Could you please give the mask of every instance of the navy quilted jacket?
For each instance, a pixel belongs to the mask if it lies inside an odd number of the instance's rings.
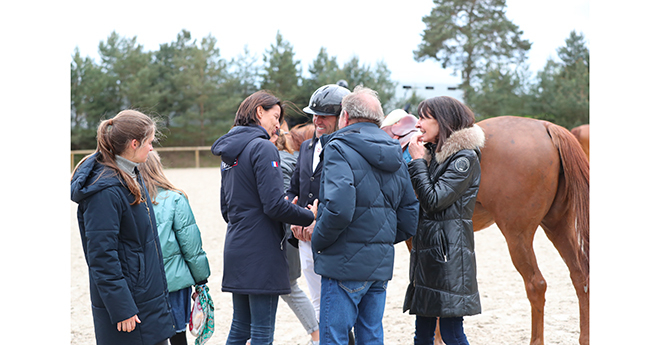
[[[315,272],[325,277],[340,280],[356,280],[360,281],[391,280],[393,271],[394,259],[394,244],[407,239],[416,233],[419,205],[413,190],[406,164],[403,159],[399,142],[391,138],[375,124],[363,122],[350,125],[320,139],[326,142],[321,156],[324,162],[320,188],[319,211],[312,239],[314,254]]]
[[[94,154],[79,166],[71,182],[71,199],[78,204],[77,217],[84,253],[89,269],[91,303],[97,344],[155,344],[174,335],[174,321],[168,299],[167,284],[154,213],[150,199],[144,188],[147,202],[130,205],[135,199],[114,171],[97,161]],[[117,323],[136,315],[141,319],[131,333],[117,331]]]

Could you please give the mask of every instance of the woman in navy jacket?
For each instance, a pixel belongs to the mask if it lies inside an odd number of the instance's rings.
[[[232,297],[234,310],[232,324],[226,344],[231,345],[237,344],[244,345],[249,338],[252,345],[270,344],[273,340],[276,309],[279,295],[289,294],[290,290],[286,252],[284,223],[307,226],[315,219],[316,206],[312,206],[310,210],[298,206],[286,200],[283,188],[283,180],[278,150],[268,139],[278,132],[284,116],[281,101],[266,91],[258,91],[244,100],[237,111],[233,128],[213,144],[211,153],[222,157],[221,180],[221,212],[227,224],[227,232],[225,240],[222,291],[234,293]]]
[[[166,344],[168,338],[174,335],[174,321],[168,301],[168,293],[162,255],[152,205],[137,168],[138,164],[144,162],[152,148],[156,128],[154,122],[147,116],[135,110],[124,110],[110,120],[102,121],[97,130],[98,145],[96,152],[84,158],[75,169],[71,181],[71,199],[78,204],[78,222],[85,258],[89,267],[90,295],[97,344]]]

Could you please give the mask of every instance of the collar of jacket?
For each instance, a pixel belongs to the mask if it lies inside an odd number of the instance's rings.
[[[316,132],[314,132],[314,136],[311,139],[309,143],[308,148],[311,149],[319,139],[316,135]],[[322,137],[327,135],[323,134]]]
[[[270,135],[268,132],[263,126],[255,124],[251,124],[248,126],[254,126],[260,128],[266,135],[269,140],[271,136]]]
[[[475,124],[472,127],[466,128],[456,131],[450,135],[444,143],[440,151],[435,153],[435,159],[439,164],[443,162],[454,154],[464,149],[472,149],[478,151],[485,145],[485,135],[482,128]]]
[[[322,135],[320,139],[323,147],[330,141],[338,137],[351,133],[359,133],[361,129],[366,126],[374,126],[379,127],[377,125],[371,122],[357,122],[352,124],[351,124],[340,129],[328,135]]]

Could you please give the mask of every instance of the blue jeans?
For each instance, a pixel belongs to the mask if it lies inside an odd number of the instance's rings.
[[[251,345],[268,345],[272,344],[274,336],[274,329],[279,295],[247,295],[232,293],[233,307],[233,317],[230,331],[225,345],[245,345],[248,339],[251,339]]]
[[[386,299],[387,281],[343,281],[322,277],[321,291],[320,330],[320,345],[335,344],[347,344],[349,331],[354,327],[355,335],[355,343],[360,345],[383,344],[383,332],[382,321]]]
[[[441,337],[445,344],[450,345],[470,345],[464,333],[463,326],[463,317],[453,317],[451,318],[439,318],[440,329]],[[415,323],[416,327],[415,330],[414,345],[434,345],[434,334],[438,318],[434,317],[417,316]]]

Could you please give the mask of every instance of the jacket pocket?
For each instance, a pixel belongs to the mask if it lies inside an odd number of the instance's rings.
[[[440,229],[439,233],[440,239],[440,252],[442,261],[447,262],[449,261],[449,246],[446,234],[445,233],[444,229]]]
[[[424,220],[419,227],[424,230],[417,234],[418,239],[417,246],[418,255],[431,256],[435,262],[448,262],[450,258],[449,255],[449,241],[443,225],[433,220]]]
[[[344,290],[349,293],[355,293],[364,290],[367,286],[367,282],[365,281],[353,281],[341,280],[343,281],[338,281],[338,285]]]
[[[449,246],[445,232],[443,230],[439,230],[432,235],[433,240],[432,245],[429,245],[428,249],[425,250],[423,255],[434,262],[441,263],[447,263],[450,259],[449,250]]]
[[[140,266],[139,262],[138,253],[132,250],[126,246],[120,246],[118,251],[118,255],[121,265],[122,272],[123,276],[132,292],[134,291],[138,284],[139,277],[140,273]]]
[[[136,287],[143,287],[144,285],[145,268],[145,264],[144,253],[142,252],[137,252],[138,266],[137,278]]]

